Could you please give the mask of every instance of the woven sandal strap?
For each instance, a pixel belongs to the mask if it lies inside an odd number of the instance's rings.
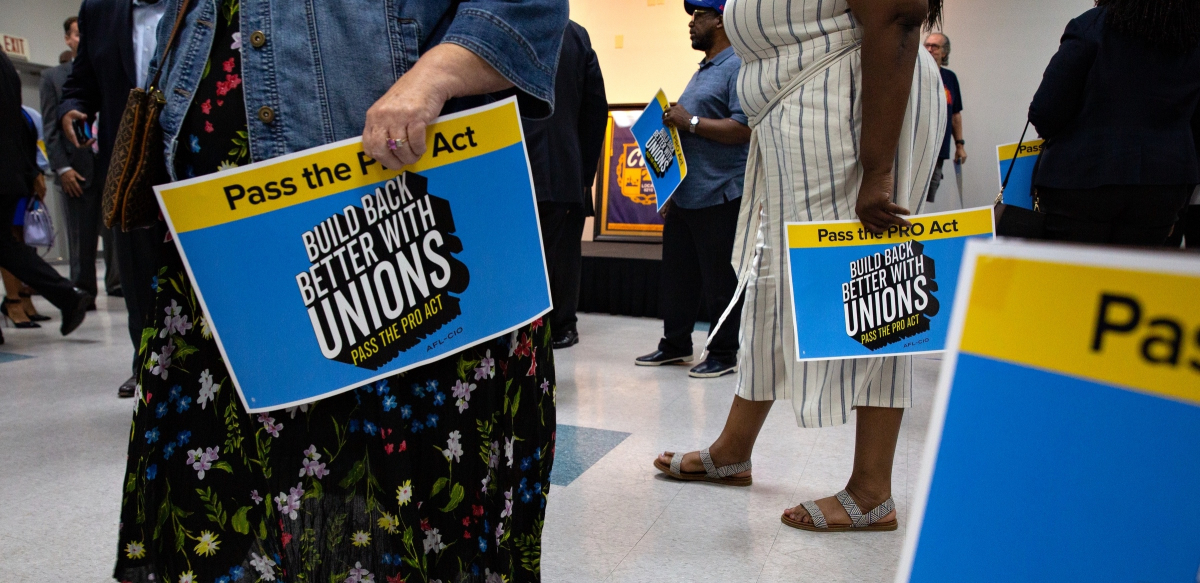
[[[722,479],[745,471],[749,471],[752,467],[751,461],[747,460],[739,463],[716,467],[711,458],[709,448],[706,448],[699,452],[703,464],[708,477]]]
[[[707,476],[715,478],[720,476],[717,475],[717,469],[712,461],[709,448],[705,448],[699,452],[699,454]]]
[[[842,490],[836,496],[850,517],[854,528],[860,528],[872,525],[892,511],[895,507],[894,500],[890,497],[883,503],[864,515],[860,508],[846,490]]]
[[[825,517],[815,501],[809,501],[801,503],[812,519],[814,526],[824,529],[828,527]]]
[[[670,465],[670,473],[675,476],[681,477],[681,463],[685,453],[674,453],[671,460]]]

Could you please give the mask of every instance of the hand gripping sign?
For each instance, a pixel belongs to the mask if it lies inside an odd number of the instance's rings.
[[[401,172],[387,170],[363,153],[360,139],[347,140],[204,177],[156,187],[158,197],[210,327],[246,408],[252,413],[311,402],[438,359],[534,321],[552,308],[532,184],[515,98],[439,119],[427,128],[427,154]]]
[[[992,208],[980,208],[907,217],[911,227],[893,227],[881,234],[871,234],[857,221],[786,223],[793,309],[797,359],[801,361],[909,354],[943,350],[954,298],[954,287],[964,246],[970,238],[992,238],[993,229]]]
[[[955,308],[929,428],[925,454],[897,582],[935,582],[1193,581],[1200,565],[1200,506],[1192,502],[1200,485],[1200,260],[1182,254],[1011,242],[985,244],[969,242],[958,284],[960,302]]]
[[[650,102],[632,127],[632,132],[639,146],[657,196],[657,209],[660,213],[665,204],[687,175],[687,165],[677,128],[666,126],[663,122],[663,115],[670,106],[664,92],[660,88],[654,100]]]

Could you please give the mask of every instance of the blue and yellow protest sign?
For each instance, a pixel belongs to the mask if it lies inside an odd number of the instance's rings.
[[[601,163],[601,171],[597,177],[596,226],[596,240],[647,239],[661,240],[663,217],[659,214],[650,170],[646,166],[641,150],[632,133],[632,128],[642,111],[624,110],[610,111]]]
[[[797,359],[801,361],[909,354],[943,350],[954,300],[954,288],[965,243],[970,238],[992,238],[993,229],[992,207],[906,217],[911,227],[893,227],[881,234],[872,234],[857,221],[786,223]]]
[[[665,126],[662,120],[665,112],[670,106],[664,92],[660,89],[654,99],[648,105],[632,128],[632,133],[638,144],[646,167],[649,171],[656,196],[657,210],[661,211],[667,201],[687,175],[687,166],[677,128]]]
[[[926,454],[897,582],[991,581],[1195,581],[1200,569],[1200,506],[1191,502],[1200,488],[1200,262],[1186,255],[1010,242],[987,244],[969,243],[958,288],[963,301],[956,308],[930,425]]]
[[[347,140],[208,176],[157,187],[158,198],[232,378],[248,411],[257,412],[314,401],[440,358],[532,322],[549,311],[551,304],[530,171],[515,98],[439,119],[426,129],[427,154],[402,172],[389,170],[363,153],[360,139]]]
[[[997,146],[999,175],[1003,192],[1003,203],[1029,209],[1033,209],[1032,192],[1032,182],[1035,165],[1042,150],[1044,141],[1039,139],[1022,142]],[[1003,184],[1005,176],[1009,176],[1007,187]],[[1009,177],[1010,167],[1013,171]]]

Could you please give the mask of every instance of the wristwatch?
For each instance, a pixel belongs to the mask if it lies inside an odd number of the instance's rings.
[[[700,119],[699,117],[695,115],[691,117],[690,122],[689,129],[690,133],[695,133],[697,127]]]
[[[955,144],[958,145],[965,145],[965,140],[955,140]]]

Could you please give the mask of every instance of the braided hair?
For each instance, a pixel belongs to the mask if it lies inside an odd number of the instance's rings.
[[[1175,52],[1180,52],[1190,50],[1200,44],[1200,0],[1096,0],[1096,5],[1107,10],[1106,24],[1114,30],[1137,38],[1152,46]]]
[[[928,0],[928,14],[925,23],[926,30],[931,31],[939,27],[942,17],[942,10],[943,0]]]

